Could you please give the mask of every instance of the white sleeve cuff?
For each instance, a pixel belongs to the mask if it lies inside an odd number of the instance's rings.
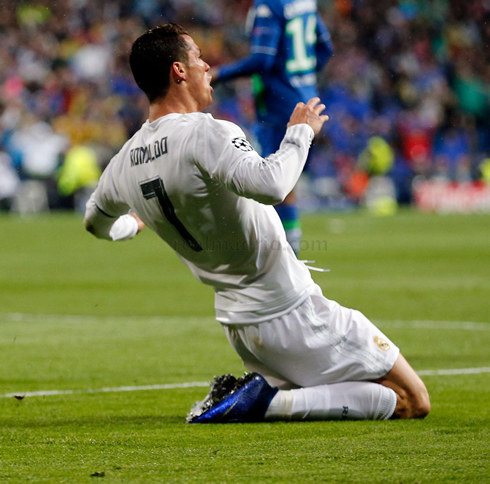
[[[308,141],[308,147],[310,146],[315,136],[313,129],[308,124],[304,123],[291,126],[287,128],[286,134],[284,139],[300,146],[303,144],[306,138]]]
[[[124,215],[119,217],[112,226],[109,233],[110,236],[113,241],[122,241],[130,239],[134,237],[138,232],[138,223],[135,218],[130,215]]]

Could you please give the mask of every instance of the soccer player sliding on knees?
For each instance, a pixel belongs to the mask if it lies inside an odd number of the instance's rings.
[[[212,102],[211,74],[198,46],[179,25],[167,24],[146,32],[133,43],[130,62],[135,81],[149,99],[149,119],[110,162],[88,202],[84,221],[86,229],[99,238],[113,241],[130,239],[147,226],[172,248],[199,281],[214,287],[216,319],[220,322],[229,341],[251,373],[239,379],[227,374],[216,378],[207,397],[193,407],[188,417],[190,423],[240,422],[278,420],[313,420],[423,418],[429,413],[430,403],[425,385],[400,353],[398,347],[359,311],[345,308],[324,296],[312,279],[308,269],[293,253],[274,205],[284,200],[296,183],[304,166],[312,139],[328,118],[323,112],[325,107],[317,97],[295,107],[278,150],[264,159],[252,147],[238,126],[200,112]]]

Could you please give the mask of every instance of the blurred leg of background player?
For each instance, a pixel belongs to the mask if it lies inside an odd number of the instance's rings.
[[[300,251],[302,237],[302,233],[299,210],[296,204],[294,189],[281,204],[274,206],[281,220],[286,233],[286,237],[297,257]],[[272,125],[260,122],[257,129],[257,138],[260,146],[261,156],[266,157],[278,150],[285,134],[285,127]]]
[[[302,238],[302,231],[299,210],[296,203],[296,198],[294,190],[286,198],[283,203],[275,206],[275,208],[283,224],[286,233],[286,237],[293,250],[297,257],[299,256]]]

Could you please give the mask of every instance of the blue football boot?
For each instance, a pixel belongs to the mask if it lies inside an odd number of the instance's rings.
[[[262,376],[257,373],[250,373],[236,380],[231,374],[220,377],[216,377],[209,393],[203,402],[197,402],[187,417],[187,423],[234,423],[263,421],[264,416],[271,401],[279,389],[271,387]]]

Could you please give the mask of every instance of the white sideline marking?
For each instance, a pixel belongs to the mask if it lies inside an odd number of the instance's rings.
[[[12,322],[42,322],[49,321],[57,323],[96,323],[112,321],[115,322],[132,322],[137,321],[151,323],[180,323],[183,321],[201,321],[214,319],[213,317],[201,316],[190,317],[186,316],[154,317],[128,316],[129,317],[107,316],[75,315],[45,314],[13,313],[0,313],[0,320]],[[377,324],[384,325],[394,328],[420,328],[431,329],[454,330],[490,331],[490,322],[454,321],[414,320],[380,320],[374,319],[373,322]]]
[[[87,394],[98,393],[136,392],[137,391],[160,390],[207,387],[211,386],[209,382],[187,382],[189,383],[163,384],[140,386],[106,387],[97,389],[79,390],[56,390],[25,392],[20,392],[4,394],[0,394],[0,399],[18,397],[54,396],[59,395]],[[416,372],[421,376],[434,376],[471,374],[490,373],[490,367],[483,367],[479,368],[452,369],[432,370],[423,370]]]
[[[189,382],[187,383],[165,384],[161,384],[141,386],[106,387],[97,389],[79,390],[51,390],[45,391],[23,392],[0,394],[0,398],[23,397],[42,396],[65,395],[80,394],[103,393],[129,392],[153,390],[162,390],[188,388],[205,387],[210,387],[210,382]]]
[[[37,322],[50,321],[60,323],[99,323],[105,321],[125,322],[144,321],[150,323],[180,323],[184,320],[189,321],[209,320],[212,318],[203,316],[195,317],[141,317],[137,316],[131,317],[98,316],[82,315],[59,315],[16,313],[0,313],[0,320],[12,322]],[[208,387],[210,382],[186,382],[188,383],[163,384],[140,386],[106,387],[97,389],[79,390],[54,390],[0,394],[0,399],[18,397],[48,396],[82,394],[128,392],[187,388]],[[450,330],[490,331],[490,323],[463,321],[404,320],[375,320],[374,322],[394,328],[404,328],[408,327],[415,328]],[[423,370],[416,372],[421,376],[433,376],[456,375],[490,373],[490,367],[475,368],[430,370]]]
[[[0,320],[11,322],[32,322],[34,323],[41,322],[70,323],[68,324],[85,323],[116,322],[129,322],[164,323],[182,323],[183,320],[188,321],[197,321],[214,319],[211,317],[198,316],[194,317],[173,316],[169,317],[153,317],[127,316],[129,317],[78,315],[40,314],[18,313],[0,313]]]
[[[473,374],[490,373],[490,367],[482,367],[480,368],[453,369],[429,370],[422,370],[417,372],[420,376],[443,375],[452,375]]]
[[[408,328],[429,329],[452,330],[461,330],[484,331],[490,331],[490,324],[486,322],[455,321],[445,321],[423,320],[373,320],[376,324],[385,325],[391,328]]]

